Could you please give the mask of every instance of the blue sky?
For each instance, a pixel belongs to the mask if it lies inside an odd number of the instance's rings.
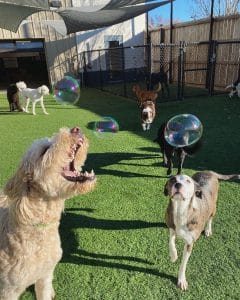
[[[190,16],[191,14],[190,9],[192,1],[186,0],[175,0],[173,3],[174,10],[173,13],[173,18],[178,21],[187,21],[191,20]],[[163,6],[153,10],[149,12],[149,16],[153,16],[154,17],[158,15],[162,17],[165,20],[169,20],[170,16],[170,4]]]

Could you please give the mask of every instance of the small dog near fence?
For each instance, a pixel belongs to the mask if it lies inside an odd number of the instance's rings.
[[[147,83],[152,91],[153,87],[154,89],[154,86],[160,83],[161,85],[161,89],[162,97],[164,97],[165,95],[165,89],[167,93],[166,96],[168,97],[170,97],[170,92],[168,82],[168,78],[167,73],[162,70],[159,72],[155,73],[151,73],[151,84],[149,84],[149,80]]]
[[[156,114],[156,100],[158,96],[158,92],[161,90],[161,86],[159,82],[158,88],[156,90],[152,91],[142,90],[139,85],[134,85],[132,89],[135,94],[136,94],[139,104],[139,106],[141,110],[141,122],[143,130],[149,130],[151,125],[153,122],[155,118]]]
[[[22,81],[18,82],[17,81],[16,85],[19,90],[20,94],[24,99],[26,104],[25,105],[23,108],[24,111],[28,113],[28,108],[31,100],[32,104],[32,111],[33,115],[36,115],[35,109],[37,101],[38,102],[40,102],[40,104],[44,113],[44,114],[48,114],[45,108],[43,101],[44,96],[49,94],[49,90],[47,86],[45,85],[43,85],[35,89],[27,88],[25,82]]]
[[[144,102],[143,102],[140,108],[141,110],[141,122],[143,130],[149,130],[155,118],[156,114],[156,106],[154,101],[146,101]]]
[[[63,128],[51,138],[43,138],[34,142],[23,158],[21,163],[15,174],[7,183],[3,191],[0,191],[0,300],[17,300],[27,287],[34,283],[35,287],[36,299],[54,299],[55,293],[52,284],[54,270],[62,255],[61,243],[58,231],[61,215],[64,209],[64,203],[65,199],[92,191],[96,181],[94,172],[83,172],[82,168],[87,157],[88,141],[77,126],[71,129]]]
[[[191,254],[194,242],[200,237],[202,231],[205,229],[205,236],[209,236],[212,235],[212,220],[216,212],[216,205],[218,194],[219,180],[240,179],[240,175],[223,175],[209,171],[207,172],[199,172],[190,177],[186,175],[178,175],[173,177],[168,180],[165,186],[164,191],[165,196],[169,196],[170,198],[166,213],[166,222],[169,229],[169,253],[171,261],[175,262],[178,257],[177,251],[175,243],[176,236],[179,236],[185,243],[182,259],[178,275],[178,285],[181,290],[186,290],[188,286],[185,273],[188,261]]]
[[[147,90],[143,89],[137,84],[133,85],[132,90],[135,94],[136,95],[140,108],[143,103],[143,102],[147,101],[151,101],[155,102],[161,89],[161,86],[159,82],[156,90]]]
[[[177,174],[180,174],[182,171],[183,164],[186,156],[189,155],[194,155],[200,149],[202,145],[202,141],[200,139],[198,142],[191,146],[179,147],[174,147],[167,142],[164,136],[164,134],[165,128],[167,123],[166,122],[162,124],[161,125],[158,131],[157,138],[153,141],[158,143],[160,147],[162,155],[163,155],[163,165],[168,168],[167,169],[167,175],[170,175],[172,172],[173,164],[173,160],[174,154],[176,154],[178,158],[178,169]]]
[[[240,80],[238,80],[233,83],[227,86],[226,89],[231,89],[230,93],[229,94],[229,98],[232,98],[236,93],[240,99]]]
[[[12,84],[8,86],[7,91],[7,97],[9,105],[9,108],[10,112],[17,110],[20,112],[24,111],[23,110],[20,104],[19,99],[19,91],[16,85],[17,84]]]

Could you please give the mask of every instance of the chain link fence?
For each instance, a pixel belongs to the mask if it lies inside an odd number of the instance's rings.
[[[240,41],[235,41],[221,42],[214,41],[208,42],[189,43],[181,42],[176,44],[144,45],[92,50],[81,53],[79,57],[79,68],[83,86],[88,87],[92,87],[118,95],[131,98],[136,98],[132,90],[133,85],[137,84],[143,89],[155,89],[153,76],[161,81],[163,77],[167,78],[167,82],[169,86],[169,94],[159,92],[158,102],[164,102],[174,100],[181,100],[185,97],[190,97],[204,95],[211,95],[223,91],[226,85],[231,83],[239,77],[240,71],[240,50],[235,49],[240,46]]]

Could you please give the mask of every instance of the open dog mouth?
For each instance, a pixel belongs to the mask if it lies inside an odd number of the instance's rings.
[[[73,182],[83,182],[89,180],[93,180],[95,179],[95,175],[93,169],[90,173],[86,171],[84,172],[75,170],[75,158],[78,151],[81,147],[82,146],[84,141],[84,137],[79,128],[75,127],[70,130],[70,132],[74,138],[75,142],[76,143],[72,144],[70,150],[68,154],[71,160],[69,164],[64,167],[62,172],[61,175],[67,180]]]

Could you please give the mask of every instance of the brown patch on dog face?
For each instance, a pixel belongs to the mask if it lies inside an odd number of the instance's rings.
[[[177,181],[175,176],[172,176],[166,183],[164,187],[164,194],[165,196],[169,196],[171,195],[171,191],[172,187]]]

